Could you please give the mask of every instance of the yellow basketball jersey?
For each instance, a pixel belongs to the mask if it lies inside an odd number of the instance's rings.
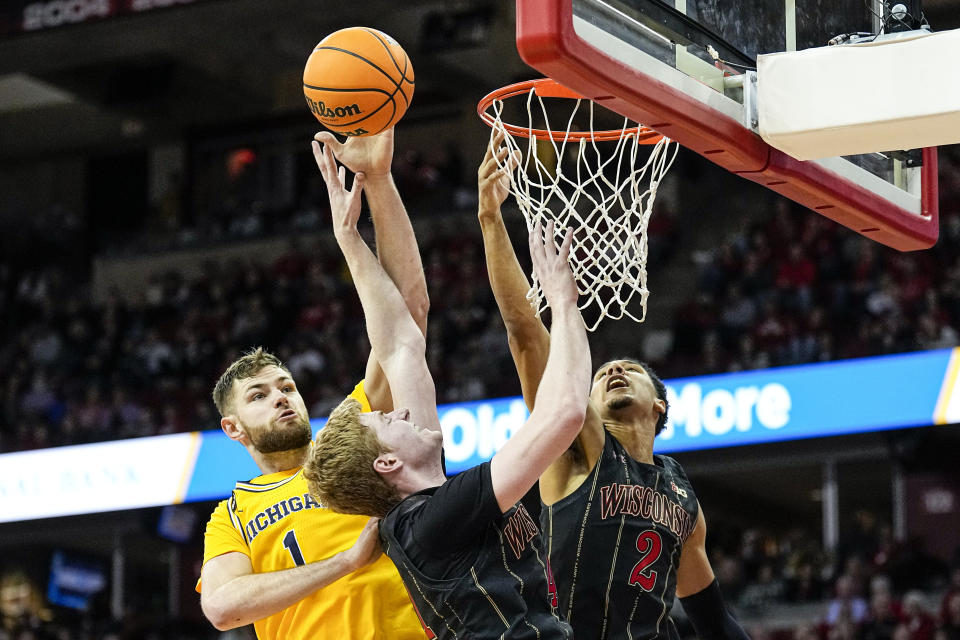
[[[322,506],[310,496],[300,467],[292,470],[264,475],[247,482],[238,482],[230,498],[219,503],[208,524],[205,535],[204,562],[228,552],[241,552],[249,557],[255,573],[282,570],[330,557],[352,546],[368,519],[363,516],[337,514]],[[384,555],[375,562],[330,584],[285,610],[256,622],[254,626],[259,640],[280,639],[288,640],[326,638],[369,640],[377,639],[422,640],[425,635],[401,580],[392,562]],[[351,396],[366,404],[360,385]]]

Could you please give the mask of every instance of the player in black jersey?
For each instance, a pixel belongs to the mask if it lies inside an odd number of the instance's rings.
[[[425,359],[425,341],[398,291],[356,229],[363,175],[358,175],[352,191],[345,191],[343,170],[338,174],[329,153],[322,169],[330,194],[335,235],[351,271],[366,317],[370,342],[388,380],[396,410],[390,413],[359,413],[358,403],[348,399],[335,410],[315,442],[304,470],[312,495],[335,511],[382,517],[380,533],[384,551],[396,564],[430,638],[513,639],[571,639],[571,627],[557,614],[557,601],[545,549],[536,521],[519,502],[550,464],[571,445],[583,421],[590,381],[590,358],[584,325],[578,309],[576,286],[567,262],[573,233],[568,232],[559,252],[554,248],[552,224],[545,236],[538,226],[529,234],[531,256],[552,310],[554,339],[543,372],[543,384],[531,417],[490,461],[447,480],[441,468],[442,437],[436,408],[435,387]]]
[[[701,639],[746,638],[744,631],[727,611],[705,551],[706,522],[689,482],[678,462],[652,453],[654,438],[666,421],[667,404],[664,385],[647,366],[632,360],[618,360],[603,365],[595,374],[585,421],[573,445],[541,476],[539,487],[544,507],[540,517],[557,586],[561,613],[566,616],[578,638],[603,639],[635,638],[662,639],[677,637],[668,613],[677,595]],[[508,331],[510,348],[520,377],[524,398],[531,409],[539,408],[544,385],[550,384],[542,374],[552,341],[525,297],[529,286],[513,251],[500,211],[508,186],[490,148],[479,171],[479,215],[491,285]],[[498,148],[501,164],[508,151]]]

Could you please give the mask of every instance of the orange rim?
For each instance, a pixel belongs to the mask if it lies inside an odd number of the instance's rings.
[[[582,131],[555,131],[540,129],[534,129],[501,122],[504,129],[512,135],[561,142],[565,140],[576,141],[586,140],[603,141],[614,141],[626,136],[636,138],[638,144],[655,144],[663,138],[662,134],[643,126],[627,129],[616,129],[586,132]],[[515,83],[490,92],[479,101],[477,109],[478,117],[489,126],[493,127],[497,120],[487,111],[495,101],[528,94],[532,88],[539,97],[564,98],[577,100],[585,98],[550,78],[543,78]]]

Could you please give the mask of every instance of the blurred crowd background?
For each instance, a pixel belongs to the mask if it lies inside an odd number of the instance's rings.
[[[76,239],[98,235],[80,216],[57,207],[3,230],[5,262],[0,269],[0,390],[0,452],[217,427],[209,391],[226,364],[252,345],[267,345],[278,353],[302,384],[312,416],[322,416],[362,374],[367,342],[359,303],[341,256],[328,232],[329,213],[318,175],[311,178],[297,208],[271,212],[259,201],[237,204],[163,236],[151,230],[116,238],[100,236],[86,252]],[[727,208],[719,197],[708,212],[680,212],[669,195],[660,196],[650,228],[650,323],[628,327],[634,342],[612,345],[601,330],[594,342],[595,353],[625,350],[648,361],[664,377],[716,373],[957,346],[960,341],[960,148],[946,146],[941,153],[941,237],[935,248],[906,254],[885,248],[786,201],[766,198],[754,209]],[[479,160],[450,154],[442,164],[399,152],[394,174],[415,226],[430,294],[429,357],[442,403],[519,394],[507,347],[504,330],[487,281],[482,242],[475,216],[476,187],[470,174]],[[92,266],[95,255],[162,253],[188,248],[199,268],[188,274],[173,268],[151,272],[132,295],[109,285],[102,300],[93,295]],[[282,240],[273,256],[257,251],[225,259],[205,257],[204,246],[242,246],[253,238]],[[669,179],[716,193],[724,189],[712,172],[692,177],[698,162],[687,157]],[[527,264],[522,216],[508,204],[504,214],[521,260]],[[732,229],[711,239],[696,219],[706,214],[726,220]],[[665,282],[684,281],[683,294],[663,293]]]

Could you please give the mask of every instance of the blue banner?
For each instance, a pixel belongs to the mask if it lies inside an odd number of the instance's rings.
[[[951,358],[951,349],[763,370],[731,374],[667,380],[670,421],[655,443],[656,452],[671,452],[850,434],[861,432],[930,425],[936,423],[935,414],[942,389],[949,381],[947,374]]]
[[[951,349],[746,372],[665,380],[670,405],[668,425],[655,442],[655,452],[665,453],[830,436],[960,421],[960,394],[953,393],[958,369]],[[524,422],[528,414],[521,398],[515,397],[439,406],[439,413],[445,441],[445,454],[448,473],[456,473],[489,459]],[[218,431],[204,432],[200,453],[187,494],[187,500],[212,499],[223,495],[237,479],[253,478],[259,473],[245,450]],[[321,429],[326,419],[313,419],[314,430]]]
[[[670,421],[656,441],[655,451],[664,453],[831,436],[889,429],[960,423],[960,394],[957,390],[960,348],[721,375],[667,380]],[[216,430],[20,452],[0,455],[0,522],[218,499],[228,495],[236,482],[261,475],[245,449]],[[520,397],[444,405],[439,408],[448,473],[455,473],[489,459],[523,424],[528,414]],[[322,428],[324,419],[313,420],[315,430]]]

